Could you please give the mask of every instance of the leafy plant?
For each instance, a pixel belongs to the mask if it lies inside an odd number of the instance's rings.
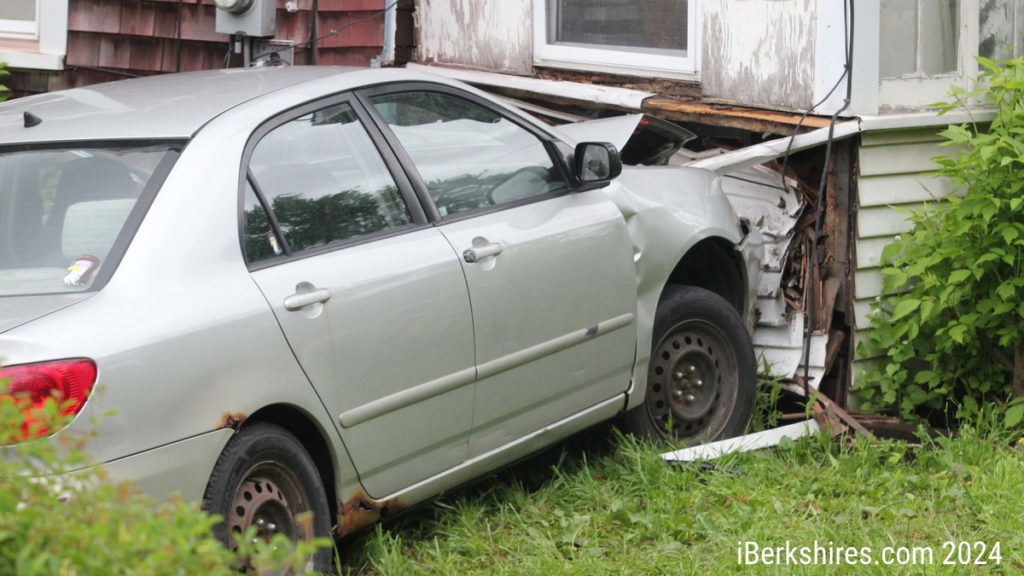
[[[4,85],[0,84],[0,102],[4,101],[10,97],[10,89]],[[9,76],[10,72],[7,70],[6,63],[0,62],[0,78],[3,78]]]
[[[53,438],[22,441],[0,449],[0,574],[16,574],[20,576],[79,575],[90,574],[152,576],[192,574],[233,576],[241,565],[250,566],[259,574],[302,566],[315,546],[330,544],[319,541],[294,545],[281,534],[269,542],[256,539],[254,530],[240,537],[237,549],[231,552],[212,536],[211,527],[219,520],[199,510],[195,505],[177,502],[159,505],[135,491],[130,485],[108,481],[100,468],[90,466],[81,449],[81,442],[62,434]],[[56,402],[50,399],[40,409],[26,410],[24,400],[0,394],[0,437],[6,442],[21,440],[31,428],[58,430],[65,423]]]
[[[1021,269],[1024,250],[1024,59],[997,61],[979,58],[983,70],[977,91],[953,90],[951,102],[939,104],[942,113],[967,106],[969,100],[982,96],[999,110],[987,130],[975,123],[949,126],[943,133],[944,145],[957,147],[952,153],[933,159],[939,167],[936,173],[961,186],[964,195],[947,198],[909,216],[915,227],[883,251],[885,290],[896,294],[875,305],[869,347],[886,353],[885,367],[868,373],[860,393],[868,407],[895,406],[903,416],[955,411],[958,418],[973,416],[986,401],[1001,402],[1011,396],[1024,398],[1024,276]],[[1014,407],[1007,415],[1018,423],[1024,412]]]

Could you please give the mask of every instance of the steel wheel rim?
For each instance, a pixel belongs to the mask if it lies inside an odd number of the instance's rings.
[[[308,522],[295,517],[310,510],[308,501],[296,477],[292,473],[276,462],[264,462],[251,467],[237,489],[228,512],[228,524],[230,533],[241,536],[251,525],[256,527],[255,538],[268,541],[276,534],[281,534],[293,541],[311,540],[312,528]]]
[[[735,353],[721,330],[710,322],[692,318],[676,324],[661,338],[653,350],[648,377],[646,407],[659,433],[668,439],[694,443],[715,438],[726,428],[735,403],[739,384],[739,376]]]

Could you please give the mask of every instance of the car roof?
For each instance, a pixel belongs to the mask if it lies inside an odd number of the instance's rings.
[[[358,68],[307,66],[281,68],[241,68],[152,76],[47,93],[12,100],[0,105],[0,145],[54,141],[133,139],[169,139],[188,138],[214,117],[240,104],[267,94],[315,80],[362,70]],[[43,122],[33,127],[25,127],[25,112],[40,118]],[[339,89],[349,88],[348,82],[340,82]]]

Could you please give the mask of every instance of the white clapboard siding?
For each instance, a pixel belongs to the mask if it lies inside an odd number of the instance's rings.
[[[867,317],[871,310],[871,305],[883,292],[883,277],[879,266],[883,249],[897,235],[911,230],[912,226],[907,220],[908,212],[919,209],[955,191],[947,180],[936,177],[931,173],[937,168],[931,158],[951,153],[953,149],[939,145],[943,140],[939,133],[945,126],[920,129],[866,132],[862,136],[859,158],[858,197],[855,286],[855,341],[863,342],[867,341],[869,324]],[[853,365],[855,375],[877,365],[879,352],[858,358]]]

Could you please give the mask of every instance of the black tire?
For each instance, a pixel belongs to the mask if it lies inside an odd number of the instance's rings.
[[[323,484],[312,458],[295,436],[280,426],[269,423],[255,423],[244,427],[230,439],[215,465],[204,496],[203,505],[207,511],[221,516],[225,520],[214,527],[214,535],[229,547],[233,546],[230,534],[243,532],[251,525],[257,525],[257,536],[268,539],[276,533],[283,533],[295,541],[308,541],[314,538],[331,538],[330,510]],[[321,548],[307,561],[306,571],[329,573],[334,571],[332,548]],[[296,522],[296,516],[308,512],[313,514],[311,523]]]
[[[752,344],[741,317],[729,303],[717,294],[697,287],[683,286],[668,288],[656,311],[645,401],[625,414],[625,426],[630,432],[656,440],[692,445],[742,434],[752,414],[756,393],[756,367]]]

